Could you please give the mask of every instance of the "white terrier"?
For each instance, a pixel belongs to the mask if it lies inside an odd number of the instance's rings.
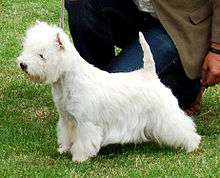
[[[140,36],[140,42],[144,52],[144,68],[133,72],[125,73],[109,73],[101,70],[86,62],[78,53],[66,34],[59,28],[54,26],[50,26],[43,22],[38,22],[36,25],[28,30],[24,42],[23,51],[18,59],[19,66],[29,75],[31,79],[39,81],[45,81],[51,84],[54,101],[60,116],[58,124],[58,135],[59,153],[71,152],[73,161],[81,162],[86,160],[91,157],[96,156],[102,146],[118,143],[122,144],[129,143],[138,143],[150,141],[154,141],[177,148],[178,147],[184,148],[188,153],[198,148],[201,138],[196,132],[195,126],[191,118],[189,117],[179,108],[177,100],[173,95],[170,90],[161,83],[156,73],[153,58],[149,47],[141,33]]]

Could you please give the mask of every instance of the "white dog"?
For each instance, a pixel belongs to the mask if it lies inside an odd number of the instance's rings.
[[[177,148],[177,147],[184,148],[188,153],[198,148],[201,138],[196,132],[195,126],[191,118],[189,117],[179,108],[177,100],[173,95],[170,90],[161,83],[155,71],[155,66],[150,49],[142,34],[140,34],[140,42],[144,52],[144,68],[133,72],[125,73],[109,73],[101,70],[86,62],[78,53],[66,34],[59,28],[54,26],[50,26],[43,22],[39,22],[28,30],[24,42],[23,51],[18,59],[19,66],[29,75],[31,79],[39,81],[45,81],[51,84],[54,101],[60,116],[58,124],[58,135],[59,153],[71,152],[73,161],[81,162],[86,160],[91,157],[96,156],[102,146],[118,143],[122,144],[129,143],[138,143],[150,141],[154,141]]]

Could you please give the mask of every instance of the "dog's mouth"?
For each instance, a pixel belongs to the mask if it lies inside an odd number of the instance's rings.
[[[44,77],[37,75],[30,75],[32,74],[27,73],[29,77],[31,80],[32,81],[38,83],[42,83],[46,81],[46,77]]]

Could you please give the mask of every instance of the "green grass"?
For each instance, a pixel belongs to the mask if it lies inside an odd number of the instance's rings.
[[[80,177],[82,176],[91,177],[95,176],[100,177],[220,177],[220,86],[210,88],[206,91],[203,103],[204,106],[201,114],[195,118],[199,133],[203,136],[201,147],[196,153],[187,154],[183,151],[164,147],[160,147],[154,144],[143,145],[109,146],[103,149],[97,157],[79,165],[71,161],[71,155],[59,155],[56,150],[57,146],[56,141],[56,124],[58,116],[53,103],[49,86],[36,84],[30,81],[17,69],[15,61],[21,49],[21,40],[26,29],[37,20],[41,20],[53,23],[57,23],[59,18],[59,1],[37,0],[32,0],[28,1],[22,0],[0,0],[0,68],[1,66],[0,75],[0,177]]]

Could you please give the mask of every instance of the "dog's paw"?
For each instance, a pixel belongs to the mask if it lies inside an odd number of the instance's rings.
[[[61,146],[58,148],[58,152],[61,154],[69,152],[69,147]]]
[[[196,133],[192,134],[188,140],[187,144],[185,146],[186,151],[188,152],[192,152],[198,149],[199,147],[199,145],[201,141],[201,136]]]
[[[82,155],[78,156],[72,156],[72,161],[78,164],[79,164],[88,160],[90,157],[85,155]]]

